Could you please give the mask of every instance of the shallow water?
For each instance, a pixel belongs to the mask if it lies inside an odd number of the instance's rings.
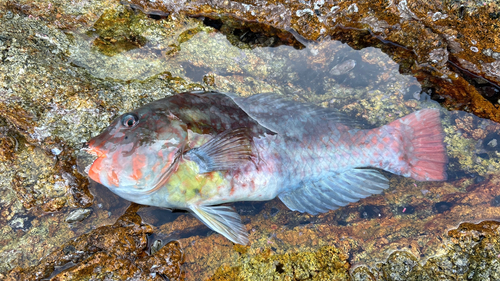
[[[166,19],[158,21],[142,17],[142,26],[155,26],[138,30],[141,36],[132,47],[103,51],[96,42],[100,35],[90,30],[73,30],[66,35],[71,39],[67,50],[70,63],[85,70],[92,79],[113,83],[111,93],[99,93],[104,107],[99,114],[90,112],[94,126],[76,138],[60,135],[73,145],[99,133],[114,116],[164,96],[187,90],[214,90],[246,96],[264,92],[273,92],[290,99],[338,109],[367,127],[378,127],[422,108],[440,108],[449,158],[447,183],[418,182],[386,173],[391,183],[388,190],[337,210],[316,216],[289,211],[278,199],[268,202],[246,202],[233,204],[250,232],[250,246],[243,251],[218,234],[211,231],[187,213],[168,211],[147,206],[139,207],[137,212],[144,223],[152,227],[145,251],[150,252],[155,241],[160,240],[162,245],[178,240],[184,256],[183,271],[187,280],[207,279],[223,267],[252,266],[252,258],[267,255],[316,252],[324,246],[332,245],[349,254],[348,260],[351,265],[365,264],[375,267],[377,263],[385,261],[392,251],[404,249],[424,261],[432,256],[444,254],[447,248],[441,247],[447,231],[465,221],[500,220],[500,191],[498,187],[500,164],[500,124],[460,111],[449,111],[439,105],[444,99],[436,94],[431,84],[418,81],[414,76],[399,74],[400,66],[380,50],[372,47],[356,50],[340,42],[327,39],[312,42],[296,37],[303,46],[288,46],[264,47],[267,37],[259,41],[260,35],[245,33],[232,38],[202,24],[202,20],[189,18],[178,20],[183,23],[168,31],[159,32],[160,28],[171,24]],[[15,266],[36,265],[37,260],[68,241],[75,239],[102,226],[115,224],[131,205],[100,185],[92,183],[89,189],[93,196],[90,216],[70,224],[63,221],[74,208],[64,208],[58,212],[33,215],[27,211],[10,219],[2,231],[15,242],[2,242],[2,260],[9,263],[4,272]],[[66,262],[55,270],[57,274],[77,266]],[[61,123],[50,133],[55,134],[57,128],[72,126]],[[22,243],[36,236],[36,242]],[[72,116],[73,112],[63,111],[62,115]],[[40,243],[46,243],[51,246],[41,249]]]
[[[274,92],[287,98],[338,109],[368,127],[377,127],[422,108],[440,108],[450,162],[448,166],[449,180],[445,183],[425,183],[388,174],[392,186],[381,195],[376,195],[325,215],[311,216],[289,211],[276,200],[272,202],[238,203],[234,205],[252,232],[260,228],[257,234],[251,234],[251,251],[256,254],[268,247],[277,254],[316,250],[330,243],[341,245],[344,238],[351,244],[351,263],[372,265],[386,259],[391,252],[398,249],[406,249],[423,259],[443,253],[444,249],[435,248],[440,237],[450,228],[456,226],[461,222],[500,218],[494,202],[497,191],[481,195],[486,202],[476,205],[463,198],[470,188],[498,172],[500,168],[500,149],[494,143],[500,137],[497,132],[500,127],[494,122],[461,111],[449,111],[439,106],[440,97],[435,95],[431,87],[423,89],[415,77],[399,74],[399,65],[375,47],[356,50],[338,41],[326,40],[314,43],[299,38],[305,48],[297,49],[290,46],[239,48],[230,43],[224,34],[211,30],[196,32],[190,39],[178,45],[178,49],[173,55],[165,55],[162,46],[148,43],[142,48],[110,56],[104,55],[90,48],[77,50],[71,54],[75,62],[81,65],[88,65],[85,61],[99,61],[93,66],[88,68],[91,74],[101,78],[124,79],[145,79],[151,76],[167,72],[171,75],[181,77],[203,89],[235,93],[245,96],[263,92]],[[196,228],[181,229],[171,233],[153,233],[150,244],[158,239],[164,243],[178,238],[186,249],[187,260],[185,266],[187,277],[196,279],[193,268],[208,270],[203,276],[208,278],[217,267],[236,261],[234,257],[215,261],[211,259],[210,269],[206,268],[207,259],[190,257],[196,249],[196,235],[218,235],[201,225]],[[175,224],[187,217],[185,213],[173,213],[152,207],[145,207],[139,213],[144,221],[161,229],[165,224]],[[300,234],[304,231],[314,232],[308,236],[319,240],[307,243],[299,238],[280,238],[280,231],[283,237],[287,237],[287,232],[296,232]],[[220,246],[213,246],[206,254],[210,255],[212,251],[221,251]],[[269,223],[262,224],[263,219],[271,221],[273,229],[267,229]],[[315,231],[332,231],[319,236]],[[429,230],[428,223],[439,225]],[[95,197],[103,197],[96,189]],[[300,216],[296,220],[289,216]],[[92,40],[82,37],[78,40]],[[355,250],[352,244],[358,244]]]

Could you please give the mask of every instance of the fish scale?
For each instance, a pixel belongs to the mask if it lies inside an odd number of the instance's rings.
[[[348,145],[344,142],[342,137],[330,140],[331,143],[337,143],[328,147],[323,145],[320,139],[323,137],[319,136],[314,139],[311,137],[305,137],[305,141],[284,141],[283,145],[278,147],[272,144],[269,149],[278,151],[282,155],[286,155],[279,164],[283,165],[280,170],[285,170],[289,176],[290,182],[284,184],[282,191],[285,191],[291,187],[296,187],[300,186],[300,182],[309,181],[314,181],[315,179],[324,177],[324,174],[332,173],[338,173],[356,167],[373,166],[369,157],[372,153],[367,153],[367,148],[354,145]],[[346,136],[344,138],[350,138],[350,132],[345,132]],[[357,153],[359,157],[352,156],[353,153]],[[284,175],[275,175],[279,177]]]
[[[314,128],[320,124],[313,124],[316,120],[305,120],[298,117],[294,127],[304,126],[304,122],[308,124],[305,135],[301,137],[298,132],[292,136],[283,136],[278,132],[277,137],[261,139],[258,146],[258,153],[267,163],[276,163],[278,167],[255,169],[251,173],[247,166],[244,173],[247,175],[240,179],[241,185],[234,187],[240,192],[232,194],[235,200],[244,200],[252,195],[246,192],[255,192],[246,190],[247,183],[256,178],[267,179],[265,178],[287,179],[281,181],[274,186],[268,185],[257,194],[264,200],[274,198],[278,193],[293,191],[308,182],[314,182],[328,175],[336,175],[354,167],[364,167],[368,166],[377,167],[373,157],[367,157],[372,155],[366,147],[354,144],[350,142],[355,134],[361,139],[373,136],[377,137],[377,143],[382,143],[381,138],[386,137],[375,135],[376,131],[362,130],[351,130],[342,132],[337,128],[335,123],[327,124],[322,124],[327,130]],[[209,204],[218,204],[225,200],[225,194],[221,194],[221,198],[215,197],[210,200]],[[329,134],[324,136],[318,135],[318,131],[327,131],[339,132],[336,134]],[[321,140],[326,137],[330,145],[326,147]],[[358,154],[358,158],[351,155]],[[278,154],[280,159],[275,159]]]
[[[99,156],[88,169],[89,176],[123,198],[141,204],[173,209],[184,209],[189,211],[209,227],[235,243],[248,244],[248,234],[238,215],[230,207],[218,204],[239,201],[262,201],[278,197],[291,210],[316,214],[336,209],[371,195],[380,193],[389,186],[389,182],[376,168],[422,181],[441,181],[446,179],[447,159],[438,109],[422,109],[379,128],[366,130],[335,109],[324,108],[283,99],[273,94],[263,94],[245,97],[215,92],[186,92],[155,101],[118,117],[99,135],[91,139],[86,145],[86,150]]]

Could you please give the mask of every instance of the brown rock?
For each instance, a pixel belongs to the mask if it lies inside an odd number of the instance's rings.
[[[150,226],[142,225],[140,217],[135,213],[141,206],[133,204],[115,224],[98,228],[71,241],[60,246],[58,250],[51,253],[43,259],[38,266],[24,269],[17,267],[3,277],[3,280],[40,280],[46,278],[53,280],[80,280],[103,279],[109,278],[123,280],[129,278],[136,280],[163,280],[164,276],[172,280],[184,279],[181,267],[184,258],[180,246],[177,242],[168,243],[151,257],[146,253],[147,237],[153,230]]]

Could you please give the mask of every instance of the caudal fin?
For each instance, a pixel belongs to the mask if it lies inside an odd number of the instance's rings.
[[[448,161],[444,141],[444,135],[439,117],[440,113],[437,109],[423,109],[401,118],[390,123],[386,126],[394,128],[400,135],[395,137],[400,138],[403,155],[399,159],[405,163],[399,163],[400,167],[404,167],[400,174],[406,175],[420,181],[443,181],[447,179],[446,168]]]

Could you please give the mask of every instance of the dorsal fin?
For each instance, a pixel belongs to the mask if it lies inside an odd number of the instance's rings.
[[[167,108],[171,114],[184,122],[191,131],[202,134],[207,134],[216,135],[228,130],[240,128],[244,127],[248,129],[252,137],[257,137],[266,134],[276,134],[263,126],[246,113],[232,98],[226,94],[217,92],[208,92],[194,91],[176,94],[153,102],[146,106],[153,108],[157,106],[159,110]]]
[[[371,169],[351,169],[340,174],[328,176],[319,180],[313,182],[309,182],[293,191],[280,194],[279,197],[288,208],[295,211],[304,212],[314,215],[325,212],[329,210],[333,210],[374,194],[378,194],[389,187],[387,179],[378,171]]]
[[[234,96],[232,97],[236,104],[242,108],[246,113],[265,127],[276,132],[282,133],[286,132],[290,133],[290,128],[301,127],[298,123],[311,123],[314,125],[319,125],[332,122],[336,123],[340,123],[346,126],[351,127],[362,128],[361,123],[354,120],[350,117],[333,108],[325,108],[310,104],[306,104],[296,101],[286,99],[272,93],[264,93],[250,96],[246,98]]]

